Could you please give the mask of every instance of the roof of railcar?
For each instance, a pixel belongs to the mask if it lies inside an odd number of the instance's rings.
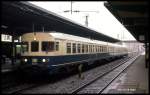
[[[81,42],[92,43],[104,45],[106,45],[118,47],[125,47],[123,46],[118,44],[114,44],[107,42],[96,40],[91,39],[89,38],[90,39],[87,38],[76,36],[63,33],[55,32],[56,31],[49,33],[49,34],[55,38],[60,39],[67,39],[68,40]]]

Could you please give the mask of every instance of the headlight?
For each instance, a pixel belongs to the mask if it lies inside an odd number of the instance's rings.
[[[26,62],[29,60],[25,59],[23,60]]]
[[[42,62],[46,62],[46,59],[42,59]]]

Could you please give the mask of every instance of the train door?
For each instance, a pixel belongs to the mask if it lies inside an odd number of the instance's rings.
[[[16,44],[15,42],[15,51],[14,49],[15,53],[14,51],[15,61],[16,63],[20,63],[21,59],[21,47],[22,43],[21,42],[17,42]]]
[[[17,58],[21,53],[21,44],[16,44],[15,47],[15,54]]]

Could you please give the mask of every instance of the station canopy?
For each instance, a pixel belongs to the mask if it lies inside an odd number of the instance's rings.
[[[149,32],[148,30],[149,26],[148,28],[149,12],[149,10],[148,1],[142,0],[134,0],[130,1],[129,0],[125,1],[109,1],[104,3],[104,4],[113,15],[123,24],[136,39],[138,41],[144,43],[148,43],[149,39],[148,32]]]
[[[2,2],[1,19],[1,33],[8,34],[12,35],[19,36],[25,33],[32,32],[39,32],[44,30],[46,32],[52,31],[56,31],[73,35],[89,38],[104,41],[113,42],[119,42],[120,40],[107,36],[94,30],[90,28],[76,23],[68,19],[58,15],[45,9],[39,7],[27,2],[18,2],[20,1],[12,2],[4,1]]]

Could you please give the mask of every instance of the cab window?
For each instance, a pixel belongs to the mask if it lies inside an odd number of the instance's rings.
[[[39,42],[37,41],[33,41],[35,42],[31,42],[31,52],[38,52],[39,50]]]
[[[43,41],[42,44],[42,51],[54,51],[54,42],[47,41]]]

